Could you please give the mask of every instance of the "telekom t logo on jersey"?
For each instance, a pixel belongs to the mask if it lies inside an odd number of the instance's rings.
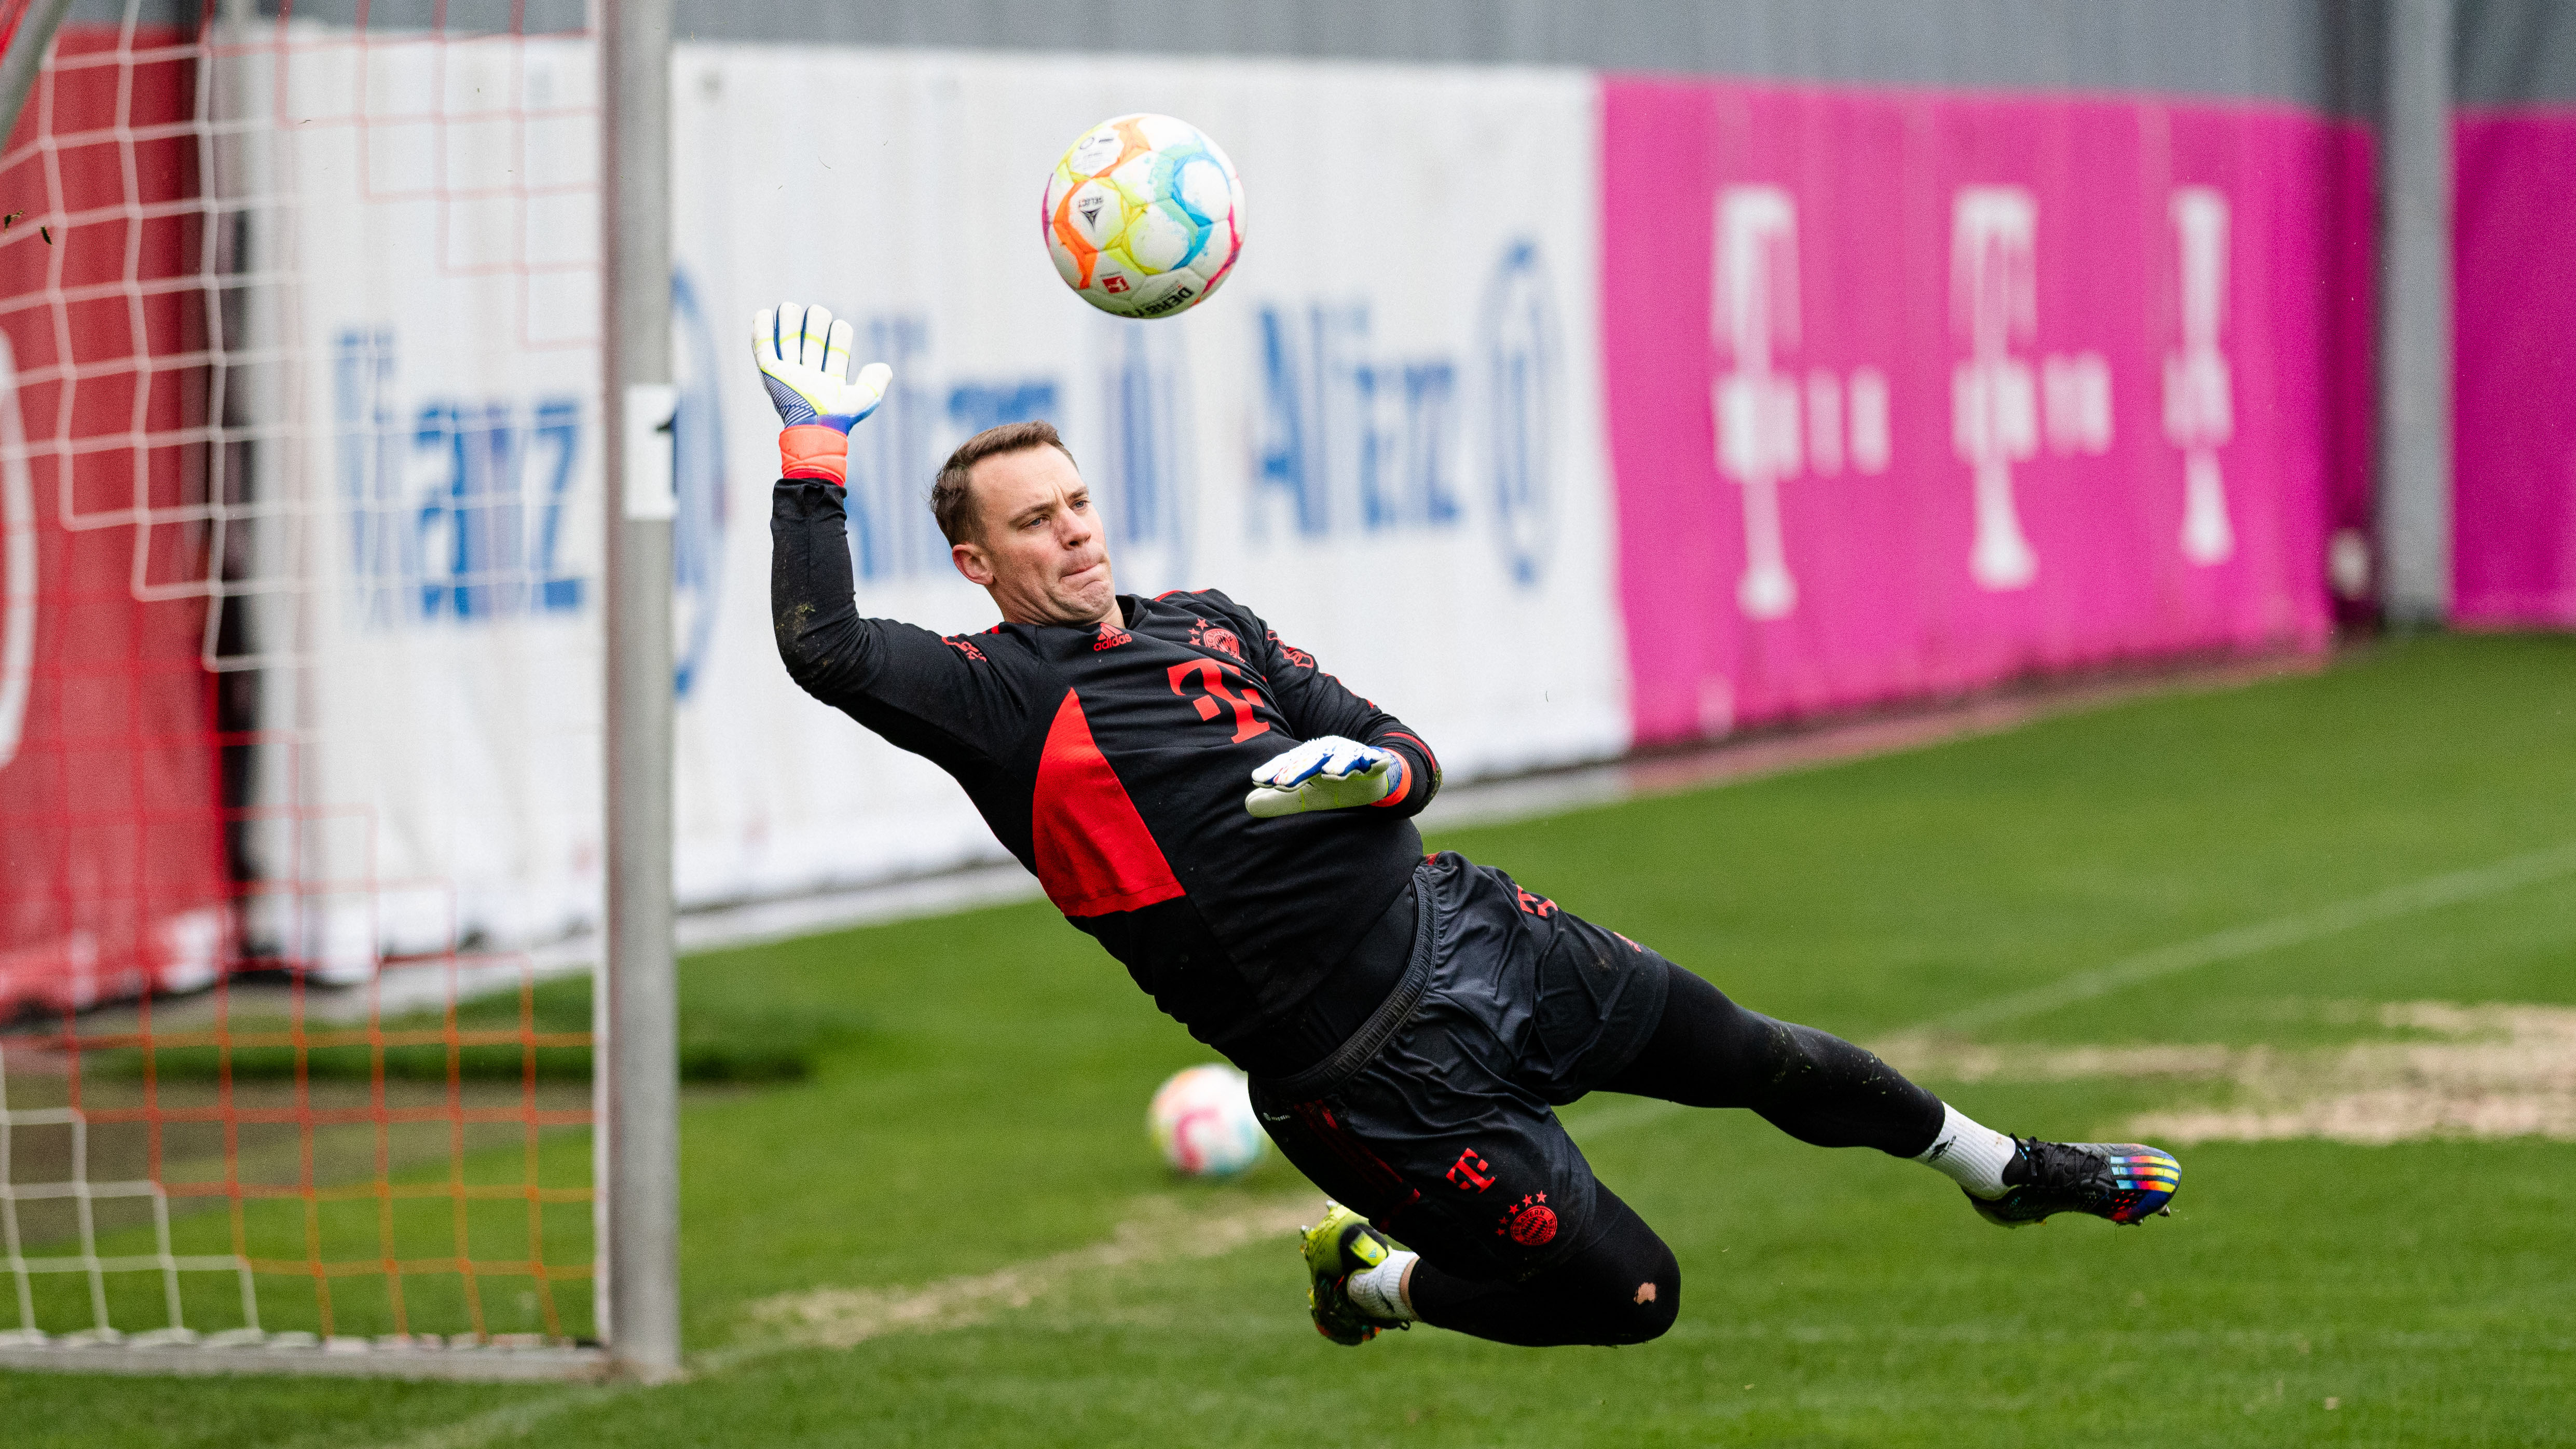
[[[1862,475],[1883,473],[1890,458],[1889,395],[1886,377],[1877,367],[1858,367],[1845,377],[1827,368],[1810,368],[1803,378],[1779,356],[1801,347],[1796,203],[1783,187],[1750,185],[1721,188],[1717,198],[1711,330],[1733,367],[1718,377],[1713,392],[1718,469],[1743,487],[1747,565],[1738,587],[1739,606],[1751,619],[1780,619],[1796,607],[1796,586],[1785,562],[1778,485],[1808,469],[1823,478],[1839,475],[1847,462]]]

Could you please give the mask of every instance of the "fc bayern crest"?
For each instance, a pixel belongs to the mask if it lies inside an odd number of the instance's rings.
[[[1244,657],[1241,643],[1232,630],[1211,623],[1204,619],[1194,619],[1188,642],[1195,646],[1224,653],[1238,660]]]
[[[1558,1229],[1558,1217],[1554,1210],[1546,1205],[1546,1193],[1526,1195],[1507,1210],[1500,1220],[1496,1233],[1523,1247],[1536,1247],[1551,1242]]]

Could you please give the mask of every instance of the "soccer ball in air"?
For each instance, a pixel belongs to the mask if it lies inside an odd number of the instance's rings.
[[[1255,1117],[1244,1073],[1227,1066],[1211,1063],[1186,1068],[1167,1079],[1155,1093],[1149,1111],[1149,1129],[1158,1148],[1174,1169],[1193,1176],[1217,1178],[1234,1176],[1253,1167],[1262,1157],[1266,1137]]]
[[[1046,187],[1041,220],[1046,244],[1058,272],[1081,298],[1102,310],[1122,317],[1155,318],[1175,315],[1203,301],[1220,286],[1238,259],[1243,239],[1245,196],[1232,164],[1223,152],[1196,129],[1169,116],[1141,113],[1112,118],[1086,132],[1058,161]]]

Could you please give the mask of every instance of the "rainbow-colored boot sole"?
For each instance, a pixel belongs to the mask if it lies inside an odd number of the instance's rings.
[[[1991,1200],[1968,1194],[1977,1211],[1989,1221],[2008,1227],[2032,1225],[2060,1212],[2081,1212],[2119,1224],[2138,1224],[2151,1215],[2170,1215],[2169,1202],[2179,1188],[2180,1164],[2169,1152],[2141,1144],[2053,1143],[2035,1138],[2015,1138],[2017,1157],[2004,1171],[2007,1192]]]

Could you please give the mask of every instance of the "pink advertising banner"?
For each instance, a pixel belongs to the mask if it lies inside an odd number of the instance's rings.
[[[2328,533],[2367,518],[2370,154],[2366,133],[2290,110],[2111,99],[2019,99],[1610,77],[1603,84],[1603,352],[1636,741],[1651,745],[1766,720],[1976,686],[2023,673],[2194,651],[2323,646],[2329,626]]]
[[[2456,121],[2454,619],[2471,626],[2576,626],[2576,248],[2576,110],[2465,115]]]

